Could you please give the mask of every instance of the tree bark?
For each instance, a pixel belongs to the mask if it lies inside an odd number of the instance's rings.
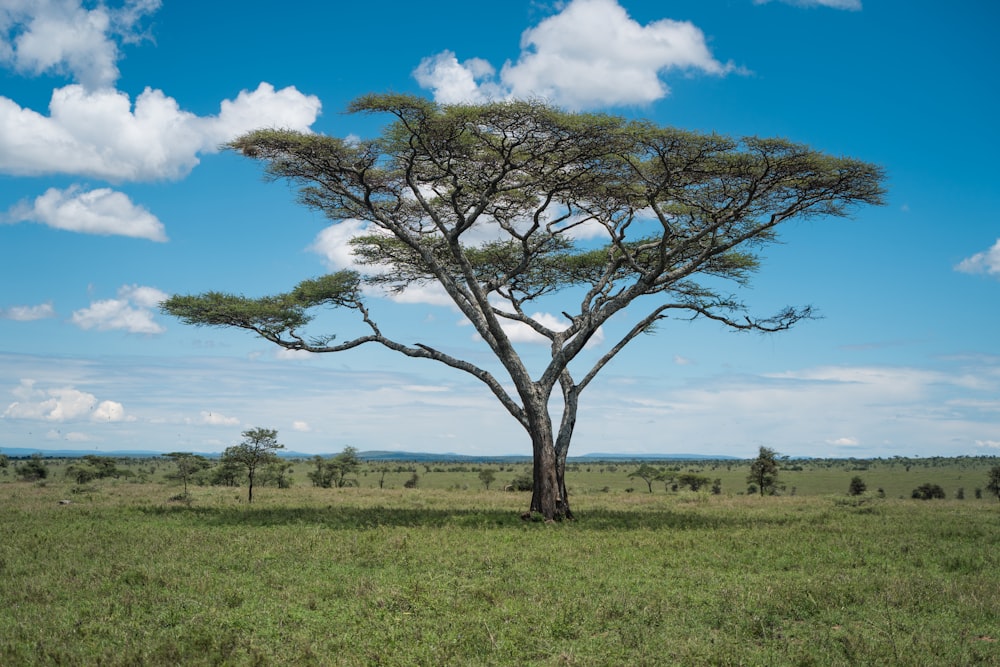
[[[529,431],[532,440],[533,454],[533,479],[532,496],[528,513],[522,516],[529,518],[535,514],[540,514],[545,521],[555,521],[572,518],[565,481],[565,455],[560,455],[556,451],[551,421],[546,413],[542,419],[531,420],[532,426]]]

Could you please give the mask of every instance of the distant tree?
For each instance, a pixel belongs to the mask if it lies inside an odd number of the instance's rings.
[[[706,318],[736,330],[781,331],[812,315],[810,308],[786,308],[768,318],[747,318],[744,306],[729,294],[728,285],[746,283],[759,265],[760,250],[777,240],[778,227],[801,219],[847,216],[857,205],[882,203],[882,169],[851,158],[825,154],[780,138],[737,138],[691,132],[608,115],[568,113],[538,100],[442,105],[412,95],[365,95],[350,105],[352,113],[388,114],[393,121],[377,139],[357,140],[263,128],[231,141],[228,147],[264,163],[269,176],[301,187],[300,201],[338,223],[363,224],[365,232],[350,243],[356,260],[371,269],[364,274],[345,271],[305,281],[285,293],[255,298],[217,292],[168,298],[162,309],[189,324],[243,328],[289,350],[334,353],[372,343],[412,358],[429,359],[468,374],[483,383],[531,439],[533,490],[528,511],[549,519],[572,518],[564,475],[582,392],[627,345],[669,319]],[[408,343],[377,323],[364,284],[399,291],[411,286],[439,285],[489,349],[492,364],[477,365],[429,342]],[[306,329],[314,309],[333,306],[353,313],[365,329],[356,336],[311,335]],[[549,361],[534,374],[510,332],[513,323],[546,339]],[[619,336],[593,358],[589,346],[612,319],[622,323]],[[565,317],[557,326],[539,315],[539,302],[563,293],[554,309]],[[580,230],[599,230],[598,239]]]
[[[9,464],[9,459],[7,455],[0,453],[0,469],[4,469],[8,468]]]
[[[988,478],[986,486],[986,491],[998,498],[1000,501],[1000,466],[993,466],[988,473]]]
[[[929,483],[925,483],[913,490],[911,496],[912,498],[925,500],[936,499],[944,499],[946,496],[945,492],[942,487],[936,484]]]
[[[254,482],[258,469],[263,466],[277,461],[276,450],[283,449],[284,445],[277,443],[277,431],[272,429],[256,428],[242,432],[244,440],[240,444],[227,448],[223,454],[222,458],[224,462],[235,464],[246,472],[248,483],[248,503],[252,503]]]
[[[312,460],[317,468],[308,475],[314,486],[318,486],[322,488],[353,486],[359,485],[357,479],[348,477],[360,468],[360,462],[356,448],[348,446],[339,454],[326,460],[319,456],[315,456]]]
[[[652,493],[652,483],[661,479],[661,470],[647,463],[642,463],[639,467],[628,475],[629,478],[640,478],[647,484],[649,493]]]
[[[225,486],[230,487],[239,486],[239,477],[242,473],[242,465],[234,460],[224,458],[220,458],[219,462],[210,470],[209,483],[214,486]]]
[[[693,473],[682,473],[677,478],[677,484],[682,487],[687,487],[692,491],[697,491],[701,488],[710,484],[711,482],[711,478]]]
[[[409,489],[416,488],[419,482],[419,477],[417,473],[413,472],[410,478],[404,482],[404,487]]]
[[[294,467],[292,463],[285,461],[279,459],[266,464],[261,470],[260,475],[261,486],[272,484],[281,489],[286,489],[291,487],[292,483],[291,472]]]
[[[757,458],[751,462],[750,471],[747,477],[747,482],[754,485],[754,490],[759,492],[761,496],[774,493],[777,489],[778,475],[777,453],[772,449],[761,446]]]
[[[49,470],[44,463],[40,454],[35,454],[28,460],[15,468],[16,473],[23,481],[36,481],[48,478]]]
[[[175,464],[175,472],[167,474],[167,479],[182,481],[184,497],[188,496],[188,483],[194,474],[211,466],[211,462],[206,457],[192,453],[182,452],[173,452],[164,455]]]
[[[867,488],[865,483],[860,476],[853,476],[850,482],[848,493],[852,496],[858,496],[864,494]]]
[[[722,482],[721,478],[716,478],[712,484],[711,490],[712,494],[716,495],[720,495],[722,492]]]
[[[964,500],[965,498],[965,494],[964,487],[959,487],[956,491],[956,496],[955,494],[956,499],[960,500]]]
[[[493,470],[489,468],[485,468],[479,472],[478,476],[480,480],[484,485],[486,490],[489,490],[490,485],[496,478],[496,474]]]
[[[107,456],[85,455],[78,461],[68,466],[65,472],[66,476],[74,478],[79,485],[98,479],[111,477],[118,478],[132,475],[131,471],[118,468],[116,458]]]

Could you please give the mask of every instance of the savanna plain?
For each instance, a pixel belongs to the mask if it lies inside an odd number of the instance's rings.
[[[999,665],[1000,653],[1000,502],[984,489],[996,458],[787,462],[780,472],[778,495],[748,494],[748,461],[652,462],[654,466],[677,466],[716,482],[697,491],[635,476],[639,462],[570,463],[567,479],[576,520],[554,524],[520,519],[529,494],[504,489],[529,466],[363,462],[353,475],[356,485],[321,489],[309,483],[307,459],[290,463],[281,486],[258,486],[249,504],[245,487],[200,485],[191,478],[185,495],[170,460],[125,458],[117,466],[130,474],[78,483],[69,460],[46,460],[47,477],[29,482],[17,477],[15,460],[0,475],[0,665]],[[926,483],[941,486],[945,499],[918,500],[910,492]],[[496,473],[487,490],[479,473],[487,467]],[[848,490],[854,477],[863,479],[865,490]]]

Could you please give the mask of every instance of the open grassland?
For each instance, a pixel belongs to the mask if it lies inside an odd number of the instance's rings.
[[[984,484],[984,474],[955,466],[924,479],[918,469],[861,473],[843,468],[810,473],[837,494],[807,493],[807,481],[796,481],[798,494],[764,498],[733,493],[667,493],[661,485],[651,494],[619,465],[614,472],[579,469],[573,506],[580,520],[554,525],[519,520],[528,495],[483,489],[474,472],[419,470],[422,484],[417,489],[400,489],[407,472],[391,472],[377,489],[373,469],[361,473],[359,488],[323,489],[306,486],[300,475],[292,489],[261,488],[248,506],[242,488],[192,487],[192,505],[166,501],[180,489],[145,464],[150,481],[104,479],[81,487],[55,473],[43,484],[0,481],[0,664],[621,665],[1000,665],[1000,502],[972,499],[972,489]],[[869,490],[884,484],[887,497],[846,497],[846,480],[855,474],[869,475]],[[948,488],[948,501],[910,501],[909,489],[928,480]],[[967,500],[956,500],[945,476],[967,487]],[[729,469],[733,489],[740,473]]]

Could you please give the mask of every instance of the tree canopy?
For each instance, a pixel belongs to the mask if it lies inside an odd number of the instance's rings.
[[[809,306],[789,307],[764,317],[752,317],[726,285],[742,286],[759,266],[759,250],[776,240],[776,227],[792,219],[848,215],[856,205],[882,203],[882,169],[853,158],[832,156],[786,140],[696,133],[608,115],[568,113],[534,100],[444,106],[413,96],[386,94],[361,97],[350,105],[351,112],[387,114],[393,119],[377,138],[356,141],[276,129],[257,130],[232,141],[229,148],[263,162],[268,176],[298,185],[300,202],[337,222],[359,220],[367,230],[352,240],[353,253],[365,271],[347,270],[305,280],[288,292],[259,298],[215,292],[170,298],[162,307],[188,324],[246,328],[287,349],[325,353],[376,343],[411,357],[432,359],[480,379],[531,437],[535,466],[531,510],[551,519],[570,515],[563,474],[581,392],[627,344],[668,317],[709,318],[737,330],[780,331],[813,314]],[[502,374],[453,356],[430,342],[407,344],[382,331],[371,313],[368,297],[374,289],[397,291],[425,284],[438,284],[476,330],[502,368]],[[306,332],[316,308],[326,306],[355,311],[368,331],[339,341],[333,332]],[[507,332],[513,324],[526,327],[548,340],[551,356],[544,368],[530,372]],[[584,368],[573,364],[600,328],[616,316],[627,322],[622,335]],[[527,306],[558,294],[563,320],[559,325],[530,313]],[[562,414],[549,415],[549,398],[557,391],[562,397]]]

